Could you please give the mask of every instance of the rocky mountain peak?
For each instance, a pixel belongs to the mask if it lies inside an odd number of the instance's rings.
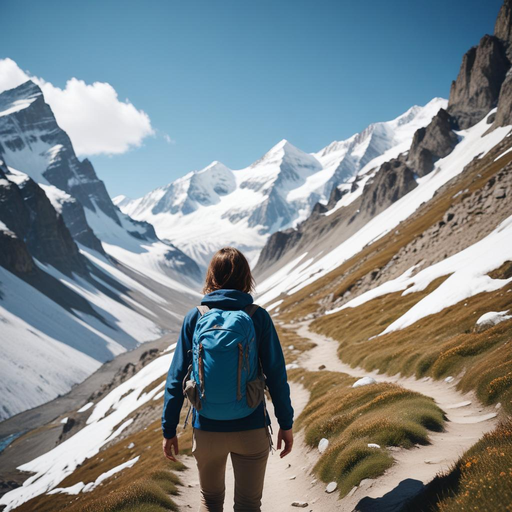
[[[512,0],[505,0],[499,12],[495,25],[494,35],[500,39],[508,43],[512,43]]]
[[[17,87],[4,92],[5,93],[0,94],[0,116],[5,116],[23,109],[26,108],[39,98],[43,98],[43,94],[39,86],[30,80]]]
[[[29,175],[36,183],[53,186],[79,201],[73,209],[66,208],[62,212],[64,219],[74,238],[91,248],[99,249],[99,243],[91,234],[82,211],[78,212],[84,207],[94,212],[98,208],[119,225],[119,220],[115,209],[103,183],[97,176],[91,162],[87,159],[80,161],[75,154],[70,138],[59,126],[49,105],[45,102],[43,94],[38,85],[31,81],[27,81],[19,86],[0,94],[0,156],[9,167],[20,170]]]

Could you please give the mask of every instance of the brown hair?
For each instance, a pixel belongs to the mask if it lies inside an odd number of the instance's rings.
[[[207,294],[218,289],[234,289],[249,293],[254,289],[254,280],[251,273],[250,267],[244,255],[238,249],[231,247],[224,247],[215,253],[211,260],[207,270],[206,278],[203,293]]]

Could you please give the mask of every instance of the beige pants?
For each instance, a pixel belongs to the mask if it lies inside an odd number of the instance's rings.
[[[192,451],[198,466],[201,491],[201,503],[199,511],[222,512],[225,494],[225,473],[227,457],[231,455],[235,481],[234,504],[234,512],[241,512],[260,511],[265,472],[269,451],[269,442],[266,429],[262,428],[252,430],[236,432],[211,432],[194,429],[193,447]]]

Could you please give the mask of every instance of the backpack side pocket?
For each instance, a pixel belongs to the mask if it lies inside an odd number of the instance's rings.
[[[202,409],[202,404],[200,399],[199,392],[196,382],[192,379],[188,379],[185,383],[184,393],[187,398],[193,407],[198,411]]]
[[[251,381],[247,382],[246,389],[246,395],[247,403],[250,408],[254,408],[258,406],[264,399],[265,379],[263,375],[258,375],[257,378]]]
[[[183,382],[183,393],[187,398],[192,406],[198,411],[202,409],[202,404],[200,398],[199,391],[197,387],[197,384],[193,378],[190,378],[192,371],[192,365],[190,365],[186,376]]]

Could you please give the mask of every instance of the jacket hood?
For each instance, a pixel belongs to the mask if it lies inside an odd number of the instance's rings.
[[[218,289],[204,296],[201,302],[202,305],[206,305],[212,308],[230,309],[232,310],[241,309],[253,303],[253,298],[250,294],[234,289]]]

